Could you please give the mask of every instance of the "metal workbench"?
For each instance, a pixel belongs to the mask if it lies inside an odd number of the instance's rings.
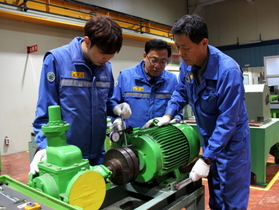
[[[250,131],[251,151],[252,171],[256,176],[255,184],[260,185],[267,186],[266,179],[266,166],[269,153],[271,148],[272,150],[271,154],[275,157],[275,163],[279,164],[279,118],[271,118],[270,121],[258,127],[250,126]],[[188,123],[195,129],[198,133],[197,125]]]
[[[251,149],[252,165],[252,171],[256,176],[256,183],[254,184],[261,185],[266,185],[266,165],[268,157],[270,153],[270,149],[273,148],[273,155],[277,157],[278,157],[279,153],[278,146],[277,148],[276,144],[279,144],[279,119],[277,118],[271,118],[271,121],[262,125],[263,126],[255,127],[250,126]],[[279,164],[278,160],[276,158],[276,163],[278,163]]]
[[[196,182],[192,182],[178,190],[166,189],[159,188],[158,186],[150,187],[148,183],[141,186],[134,183],[129,183],[122,186],[118,186],[114,187],[106,192],[106,197],[104,202],[101,208],[103,210],[118,210],[122,209],[147,210],[175,210],[185,208],[188,210],[204,210],[205,206],[204,190],[204,186],[202,185],[202,181],[201,179]]]

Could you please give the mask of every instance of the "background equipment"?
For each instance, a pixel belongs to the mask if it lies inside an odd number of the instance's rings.
[[[251,85],[245,85],[245,99],[249,120],[251,122],[266,123],[270,121],[270,94],[268,85],[264,84],[255,84]]]

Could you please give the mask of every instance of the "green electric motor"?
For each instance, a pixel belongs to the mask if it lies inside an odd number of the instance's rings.
[[[43,126],[42,129],[47,139],[46,159],[38,163],[39,173],[29,175],[28,185],[55,198],[63,201],[71,205],[80,207],[85,210],[99,209],[105,199],[106,191],[110,189],[111,185],[123,185],[130,182],[147,183],[154,180],[162,187],[167,187],[172,183],[177,183],[189,177],[189,173],[180,169],[188,165],[195,160],[198,156],[200,148],[200,141],[199,137],[193,128],[186,124],[180,124],[178,123],[160,127],[156,126],[142,130],[140,128],[130,129],[126,129],[115,133],[111,131],[109,134],[112,141],[113,148],[109,149],[105,155],[103,165],[90,166],[88,160],[82,158],[81,150],[77,147],[66,143],[66,134],[70,125],[66,122],[62,122],[61,117],[60,106],[50,106],[48,110],[49,114],[49,123]]]
[[[161,184],[166,185],[170,182],[177,181],[188,177],[188,173],[182,173],[180,169],[193,161],[198,157],[200,149],[200,139],[196,132],[190,125],[185,124],[176,123],[161,127],[155,126],[144,130],[136,129],[132,132],[124,133],[118,142],[116,134],[110,136],[113,141],[117,141],[116,145],[122,146],[111,149],[106,153],[105,158],[104,165],[113,171],[111,181],[115,184],[120,185],[132,181],[144,183],[156,179]]]

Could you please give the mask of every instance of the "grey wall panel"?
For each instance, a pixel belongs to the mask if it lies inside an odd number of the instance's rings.
[[[211,5],[203,7],[199,14],[205,19],[208,24],[210,33],[209,34],[211,38],[210,41],[212,45],[217,46],[223,46],[235,44],[238,37],[240,43],[245,43],[257,40],[259,40],[260,35],[262,40],[268,40],[279,39],[279,0],[256,0],[255,3],[251,4],[244,0],[225,0],[225,1]]]
[[[177,0],[173,1],[167,0],[152,0],[154,1],[146,0],[78,0],[81,2],[102,7],[121,12],[127,14],[146,19],[160,23],[168,25],[173,25],[175,21],[187,13],[187,0]]]

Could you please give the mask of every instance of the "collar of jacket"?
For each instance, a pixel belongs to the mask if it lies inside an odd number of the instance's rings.
[[[208,58],[208,62],[204,72],[202,76],[203,79],[216,80],[218,79],[218,72],[219,66],[218,68],[219,60],[219,59],[223,59],[220,57],[220,53],[222,53],[216,48],[210,45],[208,45],[208,50],[209,54]]]
[[[135,69],[135,73],[134,76],[135,80],[138,80],[149,84],[149,83],[147,78],[149,78],[144,70],[145,61],[144,63],[143,59],[136,67]],[[165,82],[167,78],[166,75],[165,71],[167,70],[164,70],[161,74],[156,77],[158,78],[156,84],[160,83]]]
[[[69,44],[70,51],[73,53],[73,62],[77,64],[88,64],[88,63],[85,58],[81,48],[81,43],[83,42],[84,38],[82,37],[75,37]],[[96,66],[96,69],[101,67],[102,70],[104,70],[106,64],[105,64],[101,66],[97,66],[94,64],[92,64]],[[110,63],[110,61],[109,61],[105,63]]]
[[[204,72],[202,76],[202,80],[206,79],[213,80],[217,80],[218,78],[218,74],[219,66],[218,68],[219,63],[219,59],[222,59],[221,51],[220,51],[216,48],[210,45],[208,45],[208,49],[209,55],[207,63],[207,65]],[[191,71],[192,73],[192,66],[188,66],[183,60],[182,62],[183,64],[187,66],[186,71],[190,74]]]

